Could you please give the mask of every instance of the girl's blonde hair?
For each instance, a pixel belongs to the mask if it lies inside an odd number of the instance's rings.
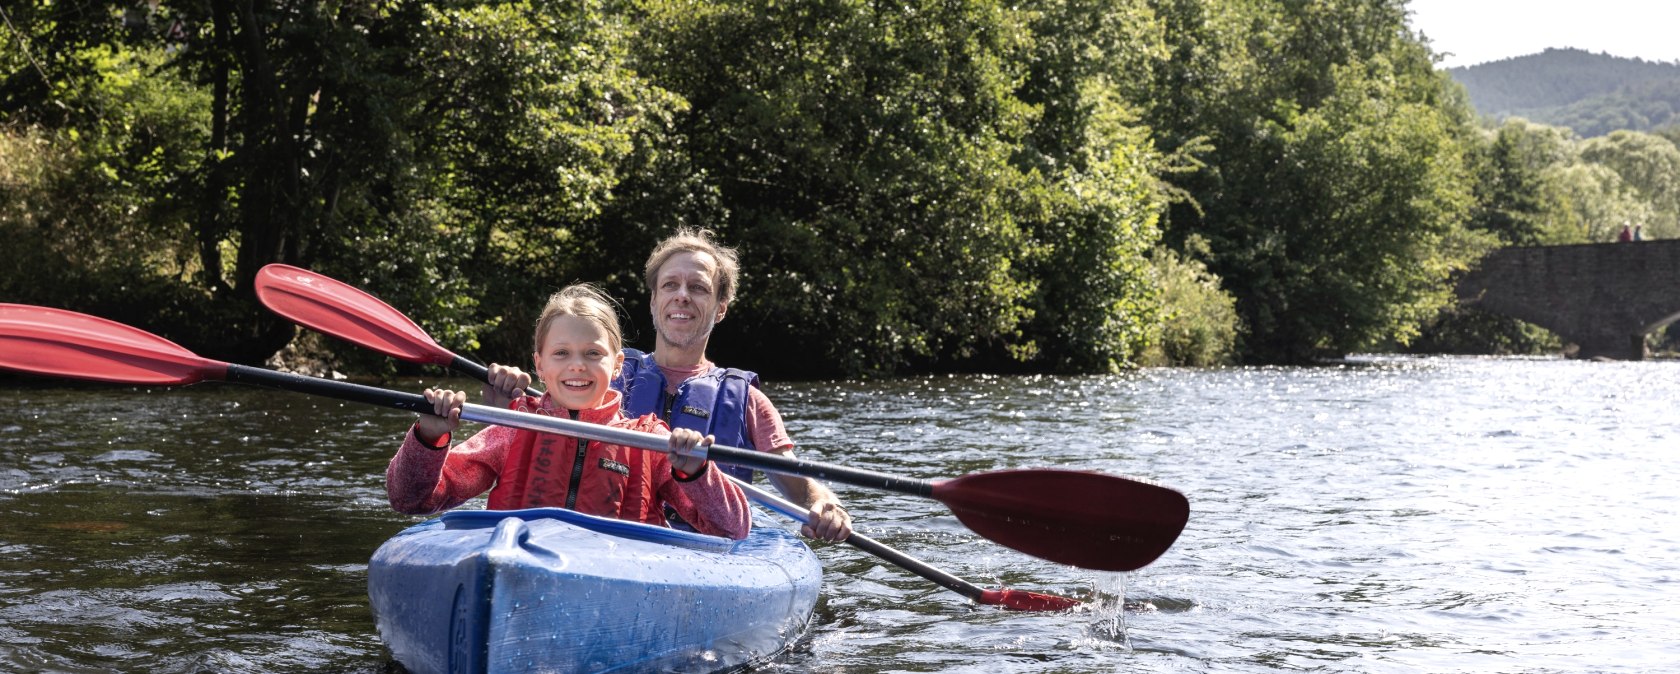
[[[551,295],[536,322],[533,338],[533,353],[541,353],[543,339],[550,324],[559,316],[577,316],[597,323],[607,334],[610,346],[616,351],[622,351],[622,334],[615,303],[602,291],[586,282],[569,286]]]

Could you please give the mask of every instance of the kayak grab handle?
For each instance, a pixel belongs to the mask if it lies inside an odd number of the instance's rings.
[[[562,508],[543,507],[514,510],[456,510],[443,513],[439,518],[446,529],[480,529],[495,526],[497,531],[492,535],[492,545],[497,544],[505,522],[510,519],[523,528],[527,522],[543,520],[558,520],[580,528],[612,536],[704,551],[721,553],[730,551],[737,542],[731,539],[636,522],[596,516]],[[509,543],[520,543],[522,539]]]

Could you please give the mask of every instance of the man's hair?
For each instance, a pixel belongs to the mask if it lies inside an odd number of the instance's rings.
[[[533,353],[542,353],[542,340],[550,324],[559,316],[576,316],[596,322],[607,334],[610,346],[617,351],[623,351],[622,333],[617,312],[608,296],[593,286],[585,283],[571,285],[551,295],[536,322],[533,340]]]
[[[739,264],[736,250],[714,242],[711,230],[686,228],[680,229],[654,247],[646,263],[644,270],[644,279],[650,293],[654,291],[658,281],[656,277],[661,266],[674,255],[681,252],[703,253],[710,256],[717,264],[716,276],[713,281],[720,305],[727,305],[734,299],[739,279]]]

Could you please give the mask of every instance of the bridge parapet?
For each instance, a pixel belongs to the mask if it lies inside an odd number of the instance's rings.
[[[1504,248],[1487,255],[1477,268],[1461,278],[1455,289],[1462,303],[1539,325],[1578,346],[1577,358],[1604,357],[1637,361],[1645,356],[1644,335],[1680,318],[1680,239],[1618,243]]]

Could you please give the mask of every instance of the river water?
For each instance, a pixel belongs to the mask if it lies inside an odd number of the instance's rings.
[[[765,672],[1649,672],[1680,669],[1680,432],[1680,363],[1368,356],[1313,368],[1166,369],[1093,377],[951,377],[770,385],[804,457],[932,479],[1016,467],[1068,467],[1141,477],[1177,488],[1191,499],[1192,519],[1177,544],[1153,565],[1132,574],[1099,574],[1040,561],[977,539],[934,502],[837,485],[865,533],[985,587],[1003,585],[1085,599],[1086,609],[1054,614],[1015,613],[978,605],[846,546],[819,544],[827,581],[814,625],[801,644]],[[0,424],[0,672],[393,672],[373,627],[365,593],[366,559],[382,540],[418,519],[390,513],[382,495],[383,467],[412,414],[218,383],[173,390],[12,382]]]

